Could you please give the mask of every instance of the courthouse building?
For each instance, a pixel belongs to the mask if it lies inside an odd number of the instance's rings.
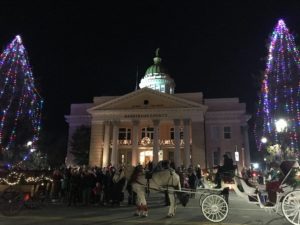
[[[187,166],[200,164],[202,168],[222,164],[223,155],[227,154],[241,167],[250,165],[250,160],[247,121],[251,118],[246,112],[246,103],[240,103],[238,98],[226,98],[204,99],[202,92],[182,93],[175,93],[175,82],[165,70],[157,51],[154,60],[154,64],[147,69],[145,75],[141,80],[139,84],[140,89],[121,96],[106,96],[94,97],[93,103],[77,104],[71,104],[70,115],[65,116],[66,120],[69,125],[69,138],[66,165],[74,165],[74,158],[71,152],[70,142],[76,129],[82,125],[90,126],[91,132],[89,159],[89,166],[106,166],[111,164],[116,166],[122,164],[130,165],[145,164],[151,161],[155,163],[164,159],[168,159],[174,162],[176,166],[182,165]]]

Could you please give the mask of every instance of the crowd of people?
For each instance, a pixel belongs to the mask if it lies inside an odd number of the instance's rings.
[[[114,176],[125,169],[121,166],[117,168],[111,165],[102,168],[98,167],[90,167],[86,166],[68,167],[62,166],[61,168],[53,170],[51,178],[54,179],[48,194],[49,199],[54,202],[61,202],[69,206],[86,205],[104,205],[102,206],[112,205],[119,206],[124,200],[124,195],[128,196],[127,204],[135,205],[136,200],[136,196],[133,192],[130,184],[134,178],[130,177],[128,173],[132,174],[133,168],[129,173],[127,170],[127,176],[117,181]],[[183,166],[175,168],[174,162],[167,160],[163,160],[154,165],[151,161],[144,166],[139,164],[136,168],[137,171],[139,168],[141,173],[153,173],[156,171],[167,169],[171,169],[177,172],[180,177],[181,187],[187,189],[194,191],[198,188],[203,186],[203,173],[200,165],[199,164],[195,166],[192,165],[187,168]],[[165,192],[165,204],[169,205],[167,194]],[[220,167],[219,171],[226,170],[226,164],[222,167]],[[192,193],[190,197],[194,197]]]
[[[85,205],[87,206],[92,204],[99,205],[119,205],[123,201],[125,188],[126,188],[126,181],[125,177],[117,182],[113,180],[115,174],[120,172],[114,167],[110,166],[110,167],[103,168],[95,167],[91,168],[85,167],[68,168],[58,169],[54,170],[53,175],[53,183],[51,193],[51,197],[52,201],[61,201],[65,203],[69,206],[75,206],[79,204]],[[118,170],[122,170],[121,166]]]
[[[73,206],[82,205],[87,206],[91,205],[114,206],[119,206],[125,199],[124,195],[128,196],[127,204],[131,205],[135,205],[136,201],[136,194],[132,191],[131,182],[135,180],[134,176],[124,176],[120,179],[116,179],[116,175],[120,174],[124,167],[117,167],[111,166],[101,168],[84,166],[78,167],[63,167],[54,170],[51,177],[53,181],[48,194],[50,200],[54,202],[61,202],[69,206]],[[155,173],[156,171],[168,169],[176,171],[180,178],[181,187],[187,189],[191,190],[190,197],[194,197],[193,193],[198,188],[204,188],[203,176],[203,172],[200,165],[186,167],[182,166],[175,168],[175,164],[169,160],[163,160],[154,165],[151,161],[144,166],[140,164],[134,168],[137,173],[133,173],[133,166],[130,174],[140,174]],[[283,177],[282,173],[287,174],[292,165],[282,163],[280,166],[271,164],[267,171],[252,170],[249,168],[242,168],[241,175],[249,186],[256,186],[260,184],[266,184],[266,189],[268,192],[270,202],[273,202],[276,197],[276,191]],[[215,188],[221,188],[221,180],[225,181],[225,177],[233,177],[236,172],[236,167],[233,163],[233,160],[225,154],[224,156],[223,166],[216,166],[217,171],[214,175]],[[168,194],[166,190],[165,195],[165,204],[169,206]],[[1,174],[7,174],[7,170],[3,170]]]
[[[69,206],[86,205],[101,205],[106,206],[108,205],[113,206],[113,205],[117,206],[124,201],[124,197],[127,192],[128,199],[126,203],[134,205],[136,201],[136,195],[132,191],[130,183],[132,178],[126,179],[125,177],[116,183],[114,180],[114,175],[122,170],[122,167],[118,168],[111,166],[102,168],[98,167],[89,168],[89,167],[64,168],[53,170],[53,183],[50,196],[52,201],[63,202]],[[150,161],[144,168],[141,164],[135,168],[137,169],[141,168],[143,172],[148,171],[154,172],[161,169],[173,169],[180,175],[182,187],[194,190],[198,187],[202,187],[202,171],[200,165],[193,167],[185,168],[182,166],[175,169],[174,164],[168,160],[163,160],[153,167],[152,163]],[[168,206],[167,192],[165,202]]]

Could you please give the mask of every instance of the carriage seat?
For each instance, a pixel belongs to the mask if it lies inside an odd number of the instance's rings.
[[[287,184],[288,182],[289,184],[289,180],[287,176],[291,176],[290,171],[293,169],[298,169],[299,167],[299,165],[297,161],[290,160],[292,161],[284,161],[280,164],[279,168],[281,173],[276,174],[270,182],[269,180],[266,184],[266,191],[270,192],[274,192],[274,193],[283,191],[281,187],[280,187],[283,180],[285,180]]]
[[[281,175],[280,173],[272,180],[266,183],[266,190],[268,193],[268,197],[271,203],[276,203],[277,193],[281,193],[283,192],[283,188],[281,186],[283,180],[285,180],[288,185],[289,181],[289,180],[287,176],[290,176],[290,171],[293,169],[298,169],[299,167],[299,165],[297,161],[292,160],[290,161],[283,161],[280,165]]]
[[[234,179],[236,168],[237,170],[237,165],[233,165],[233,166],[232,170],[220,171],[220,173],[221,177],[224,182],[225,183],[229,184],[233,184],[235,183],[233,177]]]

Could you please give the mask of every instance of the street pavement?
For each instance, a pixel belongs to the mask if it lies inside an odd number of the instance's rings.
[[[190,225],[209,225],[216,224],[208,221],[202,214],[198,196],[191,200],[186,207],[178,205],[175,217],[171,218],[167,218],[168,207],[164,206],[164,195],[160,194],[154,194],[150,193],[148,200],[149,206],[149,216],[146,218],[132,216],[135,210],[135,206],[128,206],[125,201],[120,207],[86,206],[69,207],[61,203],[53,203],[45,205],[38,209],[23,209],[18,216],[11,217],[7,217],[0,214],[0,225],[87,225],[127,225],[131,224],[148,225],[179,225],[183,224]],[[229,210],[228,217],[222,222],[218,224],[223,225],[282,225],[289,225],[290,223],[282,216],[272,213],[266,211],[237,197],[234,193],[230,193],[229,204]]]

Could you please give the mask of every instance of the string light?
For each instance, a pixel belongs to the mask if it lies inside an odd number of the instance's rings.
[[[22,180],[25,182],[22,184],[36,184],[41,182],[42,181],[48,181],[52,183],[53,181],[53,179],[49,177],[44,175],[36,176],[37,177],[29,176],[27,177],[25,173],[18,173],[14,171],[10,173],[9,173],[6,178],[0,178],[0,184],[3,184],[13,186],[17,185],[21,183],[21,179]]]
[[[18,145],[23,144],[22,142],[27,142],[29,138],[31,142],[31,149],[36,149],[36,145],[41,127],[41,113],[43,105],[43,101],[36,89],[26,50],[19,35],[17,35],[13,41],[9,44],[0,56],[0,147],[3,152],[10,151]],[[27,160],[32,152],[28,151],[27,155],[23,156],[23,160]],[[22,140],[22,137],[17,136],[21,133],[26,134],[26,140]]]
[[[285,119],[288,124],[288,134],[287,132],[290,147],[293,152],[298,152],[299,148],[299,138],[297,134],[300,130],[300,76],[299,53],[296,47],[293,35],[290,34],[285,22],[281,18],[278,22],[272,34],[269,47],[268,59],[261,88],[261,92],[258,103],[258,107],[256,115],[255,130],[255,135],[258,148],[260,151],[263,146],[260,140],[263,137],[267,137],[271,144],[279,144],[278,135],[275,126],[275,121],[280,117]]]

